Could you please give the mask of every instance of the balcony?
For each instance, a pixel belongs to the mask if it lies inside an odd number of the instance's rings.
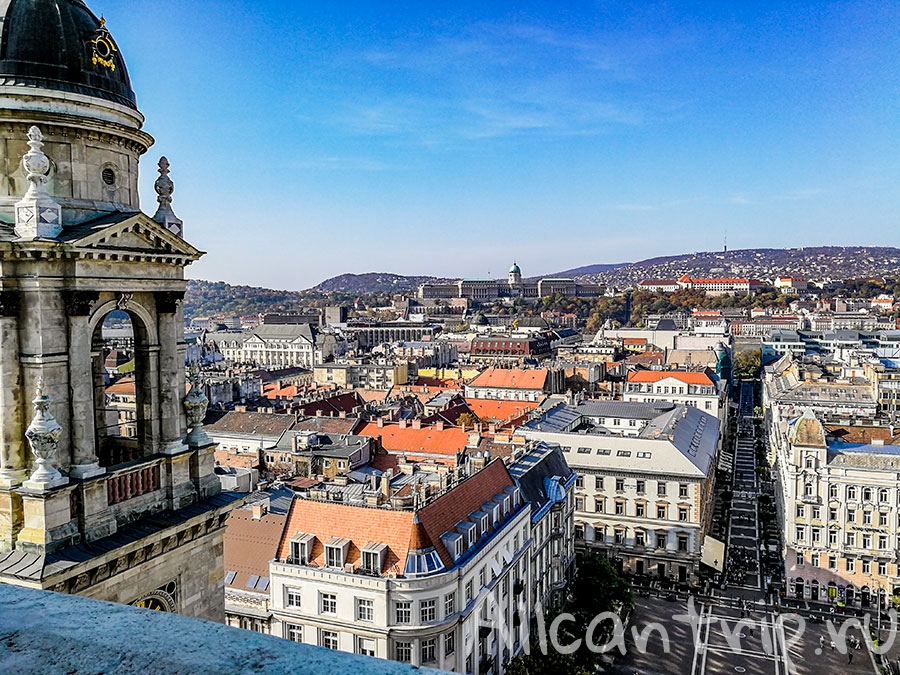
[[[160,611],[151,611],[79,597],[0,584],[0,635],[5,636],[2,654],[3,672],[18,673],[96,672],[135,675],[151,672],[169,673],[180,672],[188,673],[215,672],[221,675],[237,675],[251,671],[297,675],[352,672],[356,675],[406,675],[443,672],[432,669],[334,651]],[[14,635],[16,648],[6,649],[6,643]]]

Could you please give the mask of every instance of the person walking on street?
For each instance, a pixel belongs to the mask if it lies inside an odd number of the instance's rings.
[[[853,657],[853,653],[852,651],[848,651],[848,664],[852,663]]]
[[[830,643],[830,647],[833,652],[835,648],[835,644],[834,640],[831,640]]]

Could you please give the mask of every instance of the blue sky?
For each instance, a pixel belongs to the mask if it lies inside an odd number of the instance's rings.
[[[125,56],[147,125],[157,142],[143,162],[142,191],[145,211],[154,211],[153,169],[160,153],[169,157],[176,186],[174,209],[185,222],[187,238],[209,254],[187,271],[194,277],[300,290],[339,273],[376,271],[454,276],[503,275],[515,258],[528,276],[589,264],[721,248],[726,233],[730,248],[840,244],[899,245],[900,181],[900,3],[602,2],[419,2],[363,3],[243,0],[87,0],[97,14],[103,13]]]

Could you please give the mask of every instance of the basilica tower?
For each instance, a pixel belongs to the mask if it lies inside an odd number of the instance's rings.
[[[105,21],[93,14],[81,0],[8,0],[0,3],[0,355],[0,581],[155,607],[216,620],[222,619],[222,529],[237,496],[222,494],[213,468],[213,445],[201,430],[206,401],[196,386],[187,394],[182,304],[185,268],[203,254],[184,240],[182,225],[174,213],[168,160],[161,158],[156,188],[159,206],[154,217],[141,212],[138,191],[139,160],[154,143],[143,127],[123,56]],[[133,329],[134,381],[134,434],[124,436],[110,433],[104,366],[103,323],[111,313],[128,318]]]

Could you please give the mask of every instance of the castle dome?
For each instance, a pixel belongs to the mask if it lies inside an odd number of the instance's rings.
[[[515,261],[509,271],[510,274],[521,274],[521,270]]]
[[[98,19],[81,0],[0,0],[0,86],[15,86],[73,93],[107,100],[136,109],[136,101],[123,57],[102,19]]]

